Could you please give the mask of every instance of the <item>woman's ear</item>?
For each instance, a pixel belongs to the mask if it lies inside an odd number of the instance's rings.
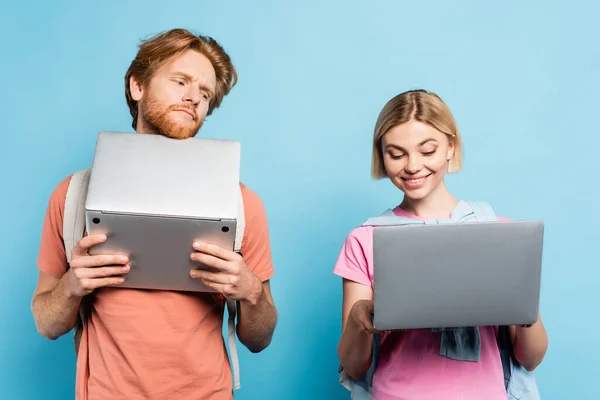
[[[446,157],[448,161],[450,161],[454,155],[454,151],[455,149],[453,141],[449,141],[449,144],[447,152],[447,157]]]

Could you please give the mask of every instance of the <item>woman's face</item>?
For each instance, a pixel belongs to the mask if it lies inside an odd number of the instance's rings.
[[[448,170],[449,161],[454,153],[454,147],[448,136],[429,125],[418,121],[410,121],[391,128],[383,137],[381,142],[384,165],[388,177],[409,199],[418,200],[426,198],[443,182],[443,178]]]

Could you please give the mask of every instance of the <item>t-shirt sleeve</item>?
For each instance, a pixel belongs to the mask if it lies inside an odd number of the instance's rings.
[[[372,259],[372,229],[365,227],[360,227],[353,230],[347,237],[344,243],[333,271],[334,274],[346,279],[371,287],[373,286]]]
[[[241,251],[245,262],[249,269],[263,282],[272,278],[274,274],[274,270],[271,253],[267,215],[262,201],[258,195],[243,185],[242,186],[242,194],[244,205],[245,227]]]
[[[67,261],[63,239],[63,226],[64,208],[67,191],[71,176],[59,183],[51,195],[47,207],[42,229],[41,239],[37,261],[37,266],[39,270],[53,276],[60,278],[67,271]]]

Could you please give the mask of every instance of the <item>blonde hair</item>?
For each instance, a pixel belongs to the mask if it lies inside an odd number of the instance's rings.
[[[130,87],[130,78],[134,77],[143,86],[147,85],[158,68],[171,60],[189,50],[194,50],[208,58],[215,71],[216,79],[215,95],[211,98],[207,114],[210,115],[214,109],[218,108],[222,100],[229,92],[237,82],[237,73],[229,56],[215,40],[209,37],[196,35],[186,29],[172,29],[141,42],[138,53],[132,62],[125,76],[125,92],[126,100],[133,118],[132,125],[136,130],[138,111],[137,102],[132,98]]]
[[[383,159],[381,144],[383,136],[394,127],[410,121],[418,121],[429,125],[448,136],[450,142],[454,147],[454,152],[449,164],[448,173],[457,172],[462,168],[462,149],[460,135],[453,116],[450,110],[440,97],[434,93],[423,90],[412,90],[400,94],[391,99],[384,107],[378,117],[374,131],[371,175],[373,179],[381,179],[387,177]]]

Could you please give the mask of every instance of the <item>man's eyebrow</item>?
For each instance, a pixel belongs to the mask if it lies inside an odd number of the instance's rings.
[[[179,76],[189,81],[193,81],[193,77],[190,75],[184,72],[173,72],[172,75],[175,76]],[[203,83],[198,84],[202,90],[205,90],[211,94],[211,96],[214,95],[214,90],[209,86]]]

